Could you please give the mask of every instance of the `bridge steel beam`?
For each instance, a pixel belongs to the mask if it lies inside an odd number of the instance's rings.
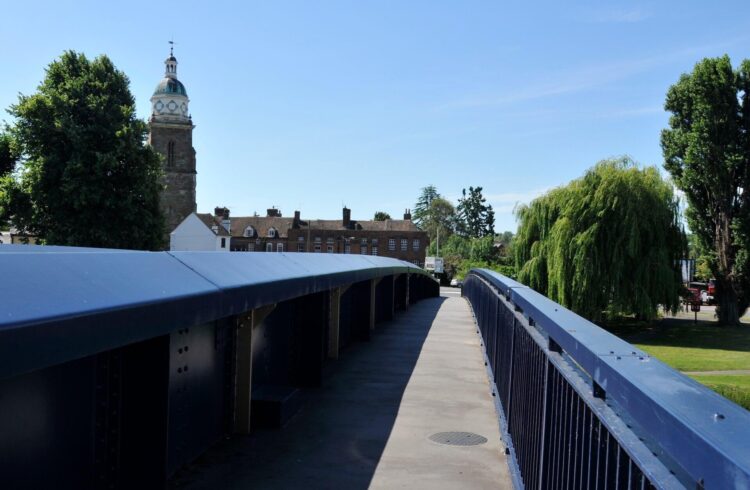
[[[377,316],[377,287],[378,283],[383,279],[381,278],[375,278],[370,280],[369,285],[369,317],[368,326],[370,331],[374,330],[376,326]]]
[[[330,303],[328,319],[327,346],[327,359],[338,359],[339,355],[340,329],[340,313],[342,288],[334,288],[329,293],[329,301]]]
[[[432,280],[412,264],[388,258],[344,255],[161,252],[157,253],[13,245],[0,247],[0,269],[15,281],[0,285],[3,309],[0,318],[0,473],[6,488],[115,488],[160,487],[175,472],[229,433],[248,434],[257,426],[282,424],[301,402],[299,390],[321,384],[324,364],[334,351],[329,342],[339,341],[335,353],[340,354],[343,327],[348,329],[350,341],[368,339],[375,322],[388,320],[408,303],[405,275]],[[338,333],[331,325],[333,317],[339,318]]]
[[[518,488],[750,488],[750,460],[746,442],[750,439],[750,413],[704,386],[676,371],[633,346],[523,285],[489,270],[474,269],[467,276],[461,292],[471,304],[484,350],[498,410],[500,427],[511,457],[509,462]]]
[[[251,434],[251,407],[253,348],[253,332],[256,327],[262,324],[263,320],[272,312],[277,305],[273,304],[258,308],[237,316],[236,321],[237,325],[236,342],[235,350],[236,354],[234,424],[234,433],[241,434]]]

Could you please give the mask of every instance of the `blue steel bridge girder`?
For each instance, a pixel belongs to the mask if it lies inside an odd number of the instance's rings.
[[[421,297],[437,296],[439,287],[424,271],[406,262],[380,257],[316,254],[156,253],[46,247],[4,247],[0,247],[0,269],[14,281],[2,285],[2,312],[0,316],[0,454],[0,472],[6,487],[125,488],[162,485],[168,477],[226,434],[251,432],[255,424],[282,424],[299,404],[298,389],[320,383],[332,333],[339,344],[368,338],[374,322],[392,319],[396,305],[403,309],[415,296],[409,296],[410,284],[419,285]],[[330,330],[334,290],[344,306],[337,311],[339,332]]]

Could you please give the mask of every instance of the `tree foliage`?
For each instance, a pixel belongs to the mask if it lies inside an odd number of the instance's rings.
[[[463,237],[457,234],[453,234],[441,244],[440,253],[444,260],[445,279],[449,280],[454,277],[463,278],[471,268],[485,268],[495,270],[507,276],[516,278],[515,268],[511,258],[500,255],[500,251],[495,245],[496,237],[488,236],[477,238],[471,238]],[[428,248],[428,255],[436,255],[436,245],[433,241]],[[513,233],[507,232],[511,237]]]
[[[514,253],[519,280],[563,305],[590,319],[597,320],[604,315],[634,314],[642,319],[656,316],[658,304],[675,311],[679,305],[682,286],[678,262],[686,250],[684,234],[680,228],[678,203],[671,186],[663,180],[656,168],[639,169],[629,158],[599,162],[582,177],[563,187],[555,189],[517,210],[519,227],[514,244]]]
[[[0,132],[0,177],[7,175],[13,171],[19,158],[17,147],[14,140],[9,132]]]
[[[428,218],[430,211],[431,204],[433,200],[442,197],[437,191],[436,187],[432,185],[429,185],[421,189],[421,192],[414,207],[412,214],[412,220],[416,225],[424,230],[425,222]]]
[[[33,95],[19,97],[19,101],[8,110],[16,118],[10,132],[23,161],[17,177],[3,179],[0,191],[0,218],[9,217],[20,230],[33,235],[50,244],[139,249],[156,249],[162,246],[164,227],[159,205],[161,165],[158,154],[144,143],[147,130],[146,124],[135,117],[135,105],[127,77],[104,55],[90,61],[82,54],[69,51],[48,66],[45,78]]]
[[[462,197],[458,199],[457,212],[458,224],[457,231],[462,235],[474,238],[494,235],[494,212],[491,205],[486,205],[486,200],[482,194],[482,187],[469,187],[469,191],[467,196],[466,188],[462,190]]]
[[[421,228],[427,233],[431,243],[439,238],[442,242],[448,239],[454,233],[455,225],[455,217],[456,213],[455,208],[451,202],[438,196],[431,201],[428,211],[423,215]]]
[[[392,219],[390,215],[386,212],[381,211],[377,211],[374,215],[374,221],[384,221]]]
[[[718,58],[707,58],[698,63],[691,74],[683,74],[667,93],[665,108],[672,113],[669,123],[670,128],[662,131],[661,142],[665,160],[665,167],[671,174],[675,183],[685,194],[688,204],[686,214],[691,231],[695,234],[702,248],[710,251],[708,264],[716,280],[718,308],[717,313],[721,324],[739,324],[739,318],[750,303],[750,259],[747,254],[750,243],[750,167],[750,60],[744,60],[737,71],[733,70],[729,56]]]

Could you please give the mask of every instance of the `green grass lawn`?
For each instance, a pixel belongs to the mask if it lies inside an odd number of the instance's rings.
[[[710,388],[748,410],[750,410],[750,375],[691,375],[692,378]]]
[[[734,327],[719,327],[713,322],[700,322],[694,326],[692,322],[673,319],[665,319],[648,326],[635,329],[619,326],[613,332],[678,370],[685,371],[740,370],[750,370],[750,326]]]
[[[697,325],[688,319],[668,318],[647,325],[641,324],[619,324],[609,326],[613,332],[674,368],[683,371],[705,371],[750,370],[750,325],[739,327],[721,327],[711,321],[699,321]],[[750,411],[750,375],[734,374],[732,375],[692,375],[693,378]]]

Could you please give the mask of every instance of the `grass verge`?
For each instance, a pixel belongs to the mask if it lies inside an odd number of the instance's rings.
[[[717,371],[750,370],[750,325],[737,327],[718,326],[715,321],[700,321],[696,325],[690,319],[667,318],[648,324],[629,322],[623,322],[609,326],[613,333],[634,344],[652,356],[681,371]],[[745,374],[727,374],[705,375],[697,374],[690,377],[750,411],[750,376]]]
[[[692,378],[748,410],[750,410],[750,376],[746,375],[691,375]]]

